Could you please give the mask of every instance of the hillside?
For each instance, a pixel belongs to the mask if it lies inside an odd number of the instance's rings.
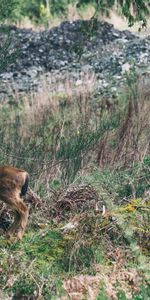
[[[77,21],[71,22],[63,22],[60,26],[40,32],[12,27],[0,33],[0,42],[10,53],[2,51],[0,82],[0,165],[12,165],[27,170],[30,175],[30,189],[24,200],[30,208],[29,220],[26,232],[22,240],[18,242],[14,236],[10,241],[6,233],[14,217],[12,210],[0,202],[0,300],[128,300],[146,300],[150,298],[150,279],[149,275],[150,263],[150,176],[150,91],[149,74],[150,58],[150,41],[148,37],[142,39],[127,31],[119,31],[106,22]],[[2,66],[13,52],[16,59],[3,71]]]

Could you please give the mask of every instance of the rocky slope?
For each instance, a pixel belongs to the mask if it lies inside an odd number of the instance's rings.
[[[97,82],[97,90],[101,93],[109,89],[115,93],[118,86],[123,80],[125,72],[134,67],[149,71],[150,65],[150,36],[142,39],[134,35],[128,31],[117,31],[112,25],[105,22],[101,22],[83,21],[80,20],[72,22],[65,21],[59,26],[43,32],[36,32],[29,29],[20,29],[15,27],[11,27],[10,35],[11,39],[10,51],[15,49],[19,49],[16,62],[8,67],[5,73],[0,74],[0,90],[1,96],[5,94],[10,94],[14,91],[25,92],[32,89],[37,89],[40,85],[40,76],[45,73],[47,78],[51,77],[63,80],[67,74],[74,77],[78,84],[82,74],[88,72],[96,74]],[[0,33],[0,40],[2,46],[3,44],[4,34]]]

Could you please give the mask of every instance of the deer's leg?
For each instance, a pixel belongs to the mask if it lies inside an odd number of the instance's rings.
[[[15,194],[16,195],[11,195],[11,202],[10,206],[16,211],[16,213],[14,221],[12,225],[8,231],[8,234],[11,236],[14,232],[18,230],[17,234],[17,238],[20,239],[21,239],[25,231],[28,220],[29,210],[25,203],[23,201],[19,196]]]
[[[7,232],[7,234],[10,238],[13,235],[19,226],[20,222],[20,215],[17,209],[17,204],[18,200],[17,202],[16,192],[9,192],[9,193],[5,191],[1,194],[1,200],[5,202],[5,203],[9,205],[8,206],[14,210],[15,212],[14,222],[12,224],[9,228]]]
[[[16,211],[15,210],[15,215],[13,224],[12,224],[8,230],[7,234],[9,234],[7,235],[11,237],[15,232],[18,227],[19,227],[20,223],[20,216],[18,212]]]
[[[17,201],[18,204],[16,209],[20,217],[19,225],[19,229],[17,235],[18,239],[22,239],[22,237],[25,231],[27,224],[28,220],[29,210],[27,206],[25,204],[22,199],[19,199],[18,203]]]

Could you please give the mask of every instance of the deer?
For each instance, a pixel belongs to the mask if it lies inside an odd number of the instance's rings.
[[[27,205],[24,203],[23,198],[26,194],[28,189],[29,181],[29,175],[26,171],[10,166],[0,166],[0,201],[4,202],[9,206],[15,211],[15,214],[14,221],[8,230],[7,234],[10,239],[16,232],[17,240],[21,240],[24,234],[27,225],[29,213],[29,209]]]

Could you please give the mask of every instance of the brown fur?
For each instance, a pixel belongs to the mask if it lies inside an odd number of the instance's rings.
[[[10,228],[9,229],[8,233],[10,237],[18,230],[17,235],[17,239],[21,239],[25,231],[26,225],[27,225],[29,210],[27,206],[26,206],[21,197],[26,194],[28,186],[28,182],[29,176],[27,172],[23,170],[16,168],[8,166],[0,166],[0,201],[3,201],[15,210],[15,216],[14,221]]]

